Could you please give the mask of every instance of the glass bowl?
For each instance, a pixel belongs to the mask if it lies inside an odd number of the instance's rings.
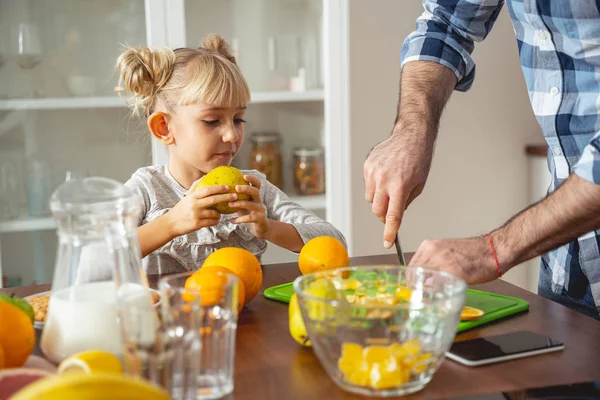
[[[430,381],[442,362],[455,336],[465,298],[466,284],[463,280],[449,273],[417,267],[402,267],[390,265],[349,267],[299,276],[294,282],[294,288],[310,341],[317,357],[331,379],[344,390],[362,395],[383,397],[400,396],[419,391]]]

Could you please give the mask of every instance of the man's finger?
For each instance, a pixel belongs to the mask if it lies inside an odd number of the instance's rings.
[[[424,187],[423,185],[418,185],[412,190],[406,202],[405,209],[411,204],[413,200],[419,196],[423,191]]]
[[[417,250],[409,262],[409,266],[422,266],[422,262],[423,254],[422,243],[417,249]]]
[[[385,193],[380,192],[376,192],[373,199],[372,210],[379,220],[385,223],[385,218],[388,210],[388,206],[389,198]]]
[[[393,198],[389,200],[387,212],[385,217],[384,238],[384,248],[391,248],[399,230],[403,216],[404,210],[404,197],[399,197],[403,200],[398,200],[398,198]]]

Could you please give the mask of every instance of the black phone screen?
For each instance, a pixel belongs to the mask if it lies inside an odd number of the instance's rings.
[[[476,361],[533,351],[562,346],[563,343],[541,335],[528,331],[520,331],[511,333],[457,342],[452,345],[450,352],[467,360]]]

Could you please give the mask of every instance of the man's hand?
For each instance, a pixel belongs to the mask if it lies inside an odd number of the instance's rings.
[[[377,145],[371,152],[364,166],[364,177],[366,185],[365,199],[373,204],[372,209],[376,216],[385,223],[384,234],[384,247],[390,248],[398,232],[406,208],[423,190],[431,165],[433,150],[442,111],[457,82],[457,78],[450,69],[437,63],[425,61],[412,61],[403,66],[400,97],[395,125],[391,137]]]
[[[409,263],[410,266],[420,266],[445,271],[453,274],[462,278],[469,284],[476,284],[490,281],[498,278],[498,271],[486,237],[480,237],[476,238],[443,240],[424,240]]]
[[[492,242],[503,274],[514,266],[571,241],[589,232],[600,228],[600,185],[589,182],[573,173],[565,183],[543,200],[519,213],[500,228],[491,233]],[[487,237],[465,239],[443,240],[426,240],[420,246],[410,262],[410,266],[422,266],[447,271],[462,277],[470,284],[491,281],[499,276]]]
[[[424,137],[424,134],[420,135],[398,133],[378,144],[371,152],[364,165],[364,177],[366,186],[365,195],[366,200],[372,204],[372,212],[385,224],[384,233],[384,247],[390,248],[398,232],[402,219],[404,211],[408,206],[423,190],[431,165],[432,144],[430,145],[425,141],[419,140],[419,136]]]

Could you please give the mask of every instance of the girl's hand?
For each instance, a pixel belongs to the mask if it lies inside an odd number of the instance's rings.
[[[250,201],[237,200],[229,203],[229,207],[241,208],[238,212],[239,216],[230,222],[238,224],[242,223],[246,224],[255,236],[264,240],[271,229],[271,224],[266,215],[266,208],[262,202],[260,195],[260,189],[261,183],[259,179],[250,175],[244,175],[243,179],[252,186],[244,185],[240,185],[236,186],[236,192],[242,194],[247,194],[251,197]]]
[[[175,237],[195,231],[201,228],[216,225],[220,219],[220,214],[216,211],[208,208],[219,203],[233,201],[237,199],[237,194],[233,193],[227,193],[229,187],[224,185],[204,187],[194,190],[199,180],[192,184],[185,197],[182,199],[169,211],[165,215],[168,219],[168,225],[172,236]]]

